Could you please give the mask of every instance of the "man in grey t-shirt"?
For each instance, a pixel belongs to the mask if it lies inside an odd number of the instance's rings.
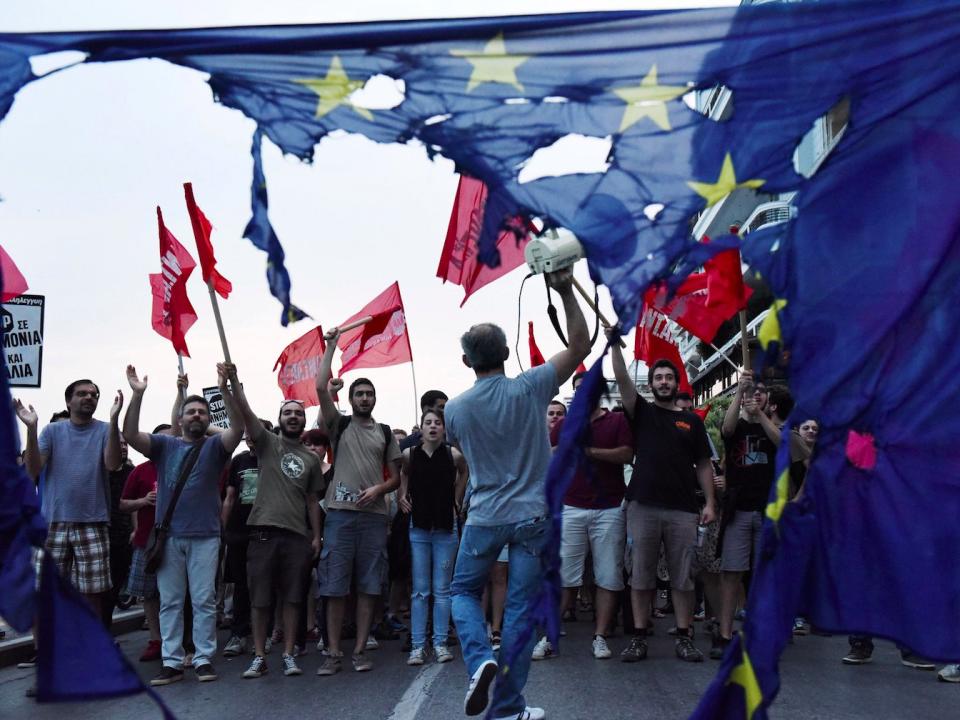
[[[548,526],[544,484],[550,459],[550,446],[544,418],[549,402],[590,351],[586,322],[574,296],[570,270],[546,275],[551,286],[561,295],[567,320],[568,347],[542,365],[513,378],[505,377],[504,364],[510,354],[503,331],[494,324],[475,325],[462,336],[463,362],[477,374],[475,386],[448,402],[445,408],[447,439],[462,450],[469,466],[472,494],[451,588],[452,611],[471,681],[464,704],[467,715],[478,715],[487,707],[489,685],[499,670],[487,637],[481,597],[491,569],[504,545],[510,545],[508,593],[501,648],[502,657],[510,657],[525,623],[526,607],[539,582],[539,553],[547,538]],[[498,682],[504,686],[493,710],[495,718],[544,718],[540,708],[527,708],[523,695],[531,658],[532,638]]]
[[[123,394],[118,391],[107,423],[93,419],[100,395],[98,386],[89,379],[70,382],[64,393],[70,420],[48,424],[38,438],[37,431],[38,418],[35,409],[16,400],[16,413],[27,429],[25,465],[28,473],[35,480],[44,472],[43,503],[50,525],[45,549],[54,559],[62,576],[72,582],[99,616],[102,594],[111,589],[108,527],[110,516],[110,493],[108,472],[119,468],[122,463],[117,419],[123,404]]]

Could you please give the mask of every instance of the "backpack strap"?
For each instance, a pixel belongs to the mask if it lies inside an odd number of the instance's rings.
[[[392,439],[392,430],[389,425],[383,423],[379,423],[384,439],[385,444],[383,452],[383,464],[387,464],[387,455]]]
[[[350,424],[352,419],[352,415],[341,415],[338,421],[336,438],[333,447],[333,451],[334,463],[336,460],[340,441],[346,429]]]

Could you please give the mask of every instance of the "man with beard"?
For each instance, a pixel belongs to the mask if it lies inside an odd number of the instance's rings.
[[[156,687],[183,680],[184,651],[183,642],[184,605],[188,593],[192,600],[194,653],[193,664],[199,681],[206,682],[218,679],[211,662],[216,650],[216,576],[219,558],[220,520],[219,477],[243,435],[243,421],[223,368],[218,365],[218,383],[230,423],[229,429],[209,438],[205,435],[210,425],[209,404],[203,396],[192,395],[185,398],[180,413],[182,437],[139,432],[139,418],[142,399],[148,383],[146,375],[141,381],[133,365],[127,365],[127,376],[132,392],[131,402],[124,420],[124,435],[129,445],[155,463],[157,468],[156,519],[163,522],[186,462],[194,461],[173,511],[160,565],[156,573],[160,599],[160,624],[163,668],[150,684]]]
[[[244,679],[259,678],[266,672],[266,642],[274,592],[282,606],[284,649],[282,657],[284,676],[302,675],[293,654],[301,605],[304,600],[310,564],[319,553],[321,544],[319,496],[323,480],[319,458],[300,442],[306,423],[304,404],[296,400],[286,400],[281,404],[278,419],[279,435],[267,431],[247,401],[233,364],[217,366],[228,374],[245,426],[247,435],[259,462],[259,477],[256,496],[247,521],[250,537],[247,549],[247,580],[249,589],[255,650],[251,665],[243,674]],[[306,517],[311,525],[308,535]]]
[[[630,581],[635,634],[630,644],[620,655],[624,663],[645,659],[647,652],[646,638],[651,606],[656,587],[658,555],[662,540],[669,570],[677,628],[676,654],[682,661],[701,662],[704,656],[693,644],[691,629],[695,600],[692,564],[697,538],[697,524],[714,522],[716,516],[711,455],[704,424],[696,414],[676,408],[679,371],[669,360],[656,360],[649,368],[648,379],[655,400],[651,404],[639,395],[628,371],[618,344],[612,343],[612,364],[627,415],[633,425],[635,456],[632,478],[627,490],[627,532],[632,544]],[[701,512],[697,494],[698,484],[706,501]]]
[[[72,583],[99,617],[106,592],[111,588],[108,527],[111,508],[111,496],[108,473],[118,469],[122,463],[118,418],[123,402],[122,392],[118,392],[110,412],[110,423],[93,419],[100,396],[99,387],[89,379],[70,382],[64,393],[70,420],[48,424],[37,436],[37,413],[31,405],[26,407],[18,400],[15,404],[16,413],[27,429],[25,464],[28,474],[35,479],[44,471],[42,504],[46,518],[50,524],[45,549],[53,558],[61,575]]]
[[[317,570],[320,595],[327,598],[327,627],[330,653],[316,674],[323,676],[335,675],[340,670],[343,656],[340,643],[346,597],[350,594],[352,580],[356,587],[356,636],[352,662],[354,670],[360,672],[372,670],[372,663],[364,654],[377,598],[381,595],[387,575],[387,538],[388,510],[384,495],[399,488],[400,449],[390,427],[376,422],[371,415],[376,403],[376,391],[370,379],[358,378],[349,386],[348,397],[353,413],[348,416],[341,415],[331,396],[344,387],[340,378],[331,380],[331,367],[340,329],[335,328],[324,335],[327,345],[316,380],[316,385],[326,432],[334,447],[334,474],[325,494],[326,514],[323,545]]]

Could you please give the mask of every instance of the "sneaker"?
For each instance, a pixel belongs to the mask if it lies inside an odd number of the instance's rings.
[[[168,685],[183,679],[183,670],[167,666],[163,666],[159,674],[149,681],[151,686],[163,686]]]
[[[545,659],[553,656],[554,652],[551,644],[548,640],[546,636],[543,636],[535,646],[532,652],[532,660],[536,661]]]
[[[284,639],[284,634],[282,628],[276,627],[270,637],[272,644],[277,645],[281,644]]]
[[[613,655],[605,639],[602,635],[595,635],[592,644],[592,651],[595,659],[608,659]]]
[[[296,662],[295,656],[284,653],[282,656],[283,670],[283,674],[286,676],[297,676],[302,675],[302,671]]]
[[[541,708],[527,706],[519,715],[499,716],[494,720],[544,720],[546,717],[545,711]]]
[[[809,627],[805,621],[802,617],[798,617],[795,621],[793,627],[793,635],[803,636],[808,635],[810,631]]]
[[[342,668],[342,653],[335,655],[328,655],[317,671],[317,676],[332,676],[339,672]]]
[[[501,644],[502,640],[500,631],[492,631],[491,636],[491,647],[494,652],[499,652],[501,648]]]
[[[487,660],[481,664],[477,670],[472,674],[464,702],[464,709],[467,716],[475,716],[483,713],[489,703],[489,689],[498,671],[498,664],[492,660]]]
[[[722,659],[727,647],[731,641],[731,639],[723,638],[718,632],[713,635],[709,655],[710,659],[718,660]]]
[[[703,653],[694,645],[692,637],[688,634],[682,635],[678,633],[675,645],[675,650],[677,657],[686,662],[702,662],[704,658]]]
[[[621,662],[632,663],[647,658],[647,644],[645,639],[645,635],[634,635],[628,647],[621,652]]]
[[[255,656],[248,669],[242,674],[242,678],[247,679],[254,679],[259,678],[268,672],[267,664],[264,657],[259,655]]]
[[[223,655],[226,657],[233,657],[244,654],[246,651],[246,644],[245,639],[236,635],[231,636],[223,650]]]
[[[321,653],[326,653],[325,644],[323,637],[320,637],[317,642],[316,647],[317,651]]]
[[[872,661],[872,655],[873,647],[863,642],[853,642],[850,646],[850,650],[847,655],[842,658],[842,663],[850,665],[859,665],[868,663]]]
[[[434,645],[434,654],[437,663],[445,663],[453,660],[454,656],[449,650],[446,645]]]
[[[703,606],[700,606],[698,610],[694,613],[693,619],[695,622],[699,622],[704,621],[706,617],[705,614],[705,610]]]
[[[320,633],[317,627],[313,627],[306,631],[305,635],[305,639],[313,641],[320,639]]]
[[[157,660],[161,658],[161,641],[150,640],[139,658],[139,662],[148,662]]]
[[[214,669],[210,663],[204,663],[194,668],[199,682],[209,682],[217,680],[218,676]]]
[[[30,669],[35,667],[37,663],[37,657],[38,656],[34,655],[25,661],[17,664],[17,669]]]
[[[908,667],[923,670],[935,670],[935,664],[926,659],[906,650],[901,650],[900,653],[902,664]]]
[[[942,668],[937,674],[938,680],[947,682],[960,683],[960,665],[956,664],[949,664]]]
[[[373,666],[372,661],[367,658],[364,653],[362,653],[352,655],[352,663],[353,667],[356,672],[364,672],[372,670]]]
[[[407,631],[407,625],[402,622],[396,615],[388,614],[385,618],[385,624],[396,633],[399,633]]]
[[[417,648],[413,648],[410,652],[407,661],[407,666],[415,666],[424,665],[426,658],[425,648],[419,647]]]
[[[306,649],[305,645],[295,644],[293,648],[293,657],[300,657],[306,655]]]
[[[372,634],[367,638],[365,646],[365,650],[375,650],[379,649],[380,645],[376,638]]]
[[[194,653],[188,653],[184,656],[183,663],[183,668],[193,668],[193,663]]]

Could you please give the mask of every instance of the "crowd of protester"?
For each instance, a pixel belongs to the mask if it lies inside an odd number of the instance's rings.
[[[542,719],[544,711],[526,704],[523,691],[531,661],[549,658],[555,651],[546,637],[536,634],[518,648],[526,623],[526,605],[541,579],[540,552],[550,533],[543,481],[567,414],[558,389],[572,376],[575,391],[584,377],[575,371],[589,352],[587,326],[572,293],[568,273],[550,278],[565,303],[568,346],[544,364],[509,379],[503,371],[509,352],[503,330],[492,324],[475,325],[462,338],[463,362],[476,373],[476,384],[453,400],[437,389],[422,395],[420,424],[409,433],[375,421],[376,389],[368,378],[355,378],[346,391],[351,414],[342,414],[335,399],[345,383],[330,375],[338,331],[330,331],[316,382],[320,408],[316,427],[308,428],[304,403],[286,399],[273,419],[264,419],[249,405],[234,365],[217,365],[218,383],[230,424],[225,430],[211,425],[208,400],[188,393],[187,376],[180,376],[170,423],[140,430],[140,406],[149,382],[128,365],[129,402],[120,428],[124,396],[118,392],[106,423],[93,418],[101,392],[91,379],[76,380],[65,389],[65,406],[38,435],[38,412],[16,401],[16,414],[26,427],[25,469],[36,480],[49,530],[45,550],[108,627],[117,606],[131,597],[142,602],[149,638],[139,660],[162,663],[151,684],[160,687],[180,680],[191,666],[199,682],[217,680],[218,626],[230,629],[222,655],[251,657],[243,678],[256,679],[268,672],[268,655],[277,648],[284,676],[302,675],[298,659],[313,644],[322,655],[318,676],[374,669],[370,651],[406,632],[407,665],[451,661],[458,643],[470,678],[464,708],[470,716],[486,711],[493,680],[501,685],[493,711],[498,718]],[[721,423],[721,447],[715,447],[689,396],[678,393],[678,369],[665,359],[653,363],[648,372],[649,400],[639,393],[615,342],[611,362],[623,405],[592,407],[582,462],[564,496],[560,611],[566,623],[593,612],[592,656],[632,663],[646,659],[653,618],[672,614],[676,658],[691,663],[721,658],[742,615],[779,445],[790,443],[790,498],[799,497],[819,430],[816,419],[804,419],[793,432],[782,429],[794,403],[788,390],[743,373]],[[872,659],[872,639],[854,635],[845,664],[862,664]],[[909,667],[934,668],[904,647],[900,657]],[[148,459],[135,468],[126,457],[128,444]],[[960,682],[959,666],[947,665],[938,676]],[[498,656],[516,657],[507,674],[499,672]],[[794,634],[810,633],[809,623],[798,617]],[[693,628],[702,620],[707,641],[697,641]],[[612,650],[619,628],[627,640]]]

